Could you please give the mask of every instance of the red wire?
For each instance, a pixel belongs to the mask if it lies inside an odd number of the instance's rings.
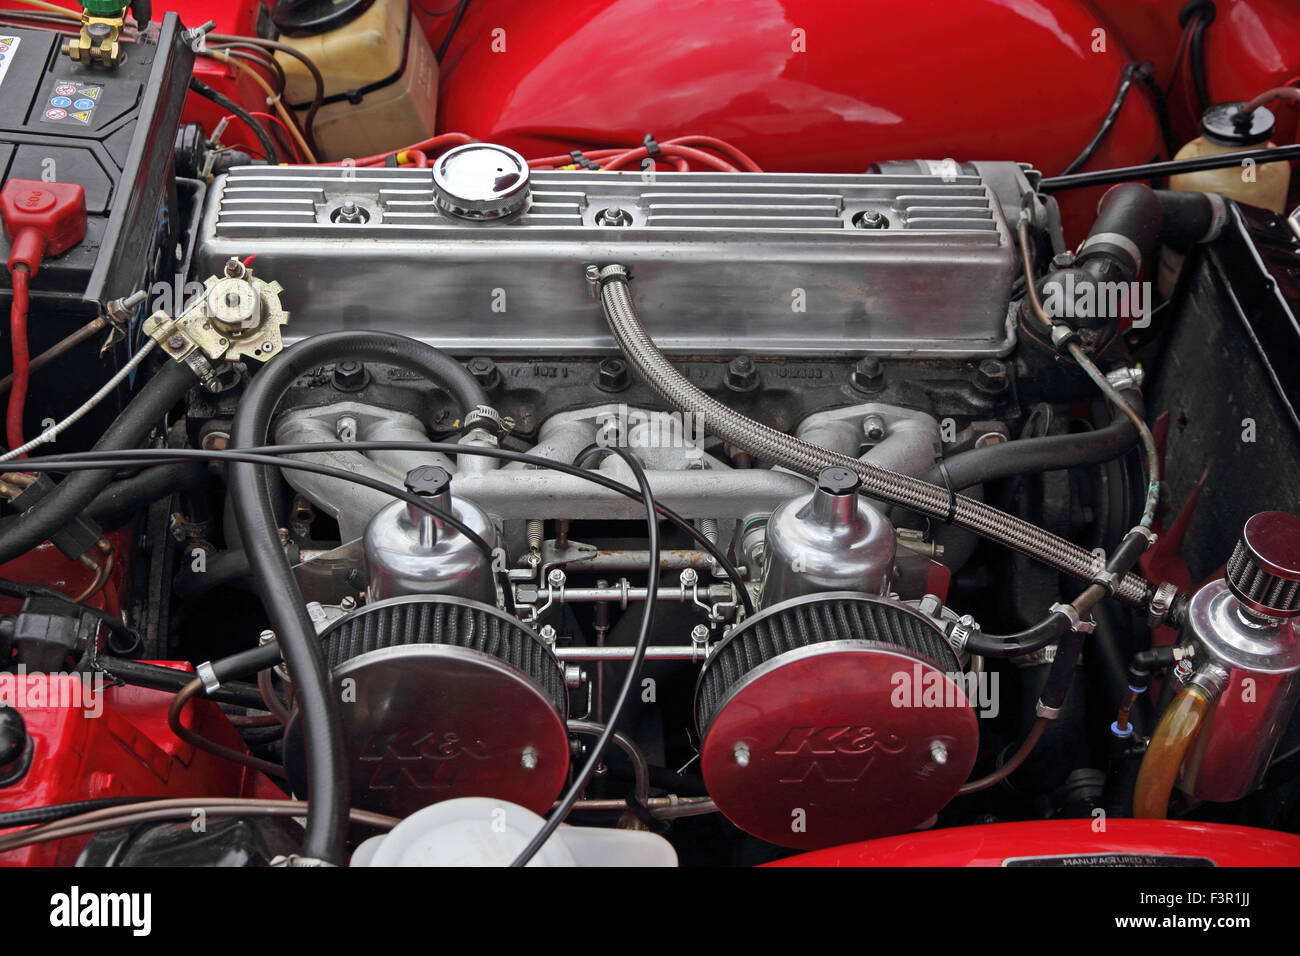
[[[11,326],[13,365],[13,378],[6,416],[6,435],[10,449],[17,448],[24,444],[23,431],[23,418],[29,378],[29,355],[27,334],[29,299],[29,275],[25,267],[15,267],[10,270],[12,283]]]
[[[272,121],[277,124],[284,134],[284,140],[292,154],[295,162],[301,162],[302,158],[295,139],[293,135],[282,119],[272,114],[261,112],[250,112],[249,115],[255,118],[264,118]],[[236,117],[230,117],[232,120]]]

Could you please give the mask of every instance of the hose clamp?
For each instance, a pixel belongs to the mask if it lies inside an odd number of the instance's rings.
[[[1057,719],[1061,712],[1062,707],[1051,707],[1047,705],[1040,699],[1036,703],[1035,710],[1036,716],[1041,719],[1052,720]]]
[[[1109,245],[1120,249],[1132,260],[1134,273],[1140,273],[1143,260],[1141,252],[1137,245],[1128,237],[1118,233],[1106,232],[1089,236],[1080,247],[1076,258],[1081,257],[1088,248],[1094,245]]]
[[[1174,600],[1179,592],[1177,586],[1170,582],[1163,582],[1156,589],[1148,605],[1148,623],[1153,628],[1168,623]]]
[[[206,661],[199,664],[195,667],[195,674],[201,681],[206,693],[210,696],[220,688],[221,683],[214,671],[213,666],[211,661]]]
[[[1072,631],[1085,634],[1091,634],[1095,629],[1095,623],[1091,618],[1083,619],[1075,607],[1070,604],[1056,603],[1049,608],[1049,612],[1064,614],[1069,621]]]
[[[1096,573],[1092,579],[1091,583],[1101,585],[1111,597],[1116,594],[1120,578],[1120,576],[1118,572],[1104,568]]]
[[[1204,197],[1208,200],[1212,210],[1212,219],[1206,233],[1197,241],[1201,243],[1208,243],[1218,238],[1222,231],[1228,217],[1227,207],[1224,197],[1217,193],[1205,193]]]
[[[597,284],[601,288],[611,282],[628,282],[631,278],[631,274],[625,266],[615,263],[603,267],[598,270],[596,277]]]
[[[979,626],[971,615],[963,615],[949,627],[947,634],[947,638],[950,645],[957,654],[962,654],[974,633],[979,630]]]
[[[1227,687],[1230,673],[1227,669],[1214,662],[1207,662],[1197,669],[1187,682],[1188,686],[1194,686],[1200,689],[1210,696],[1211,700],[1217,699]]]
[[[479,405],[465,414],[462,424],[463,430],[467,432],[475,428],[487,427],[499,436],[506,435],[513,431],[516,423],[512,417],[504,416],[493,407],[485,405]]]
[[[272,867],[332,867],[336,865],[319,858],[304,856],[295,854],[281,855],[272,858],[268,865]]]

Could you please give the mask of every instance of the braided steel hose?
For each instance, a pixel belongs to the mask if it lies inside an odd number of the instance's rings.
[[[1105,569],[1106,559],[1047,531],[976,500],[953,493],[947,489],[816,446],[735,412],[690,383],[652,342],[639,321],[630,293],[628,270],[615,263],[598,270],[599,296],[609,325],[626,358],[663,400],[675,409],[696,414],[712,434],[747,451],[756,458],[812,478],[828,465],[850,468],[862,478],[862,495],[891,502],[976,533],[1089,583]],[[1129,605],[1142,605],[1151,586],[1141,576],[1129,573],[1115,584],[1115,596]]]

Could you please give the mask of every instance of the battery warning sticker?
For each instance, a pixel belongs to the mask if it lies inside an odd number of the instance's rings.
[[[15,56],[20,43],[19,37],[0,35],[0,83],[3,83],[7,71]]]
[[[56,79],[43,105],[42,121],[88,126],[105,87],[71,79]]]

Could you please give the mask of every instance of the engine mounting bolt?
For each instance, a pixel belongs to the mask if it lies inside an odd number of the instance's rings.
[[[975,374],[974,383],[977,389],[988,394],[998,394],[1006,391],[1009,383],[1008,370],[1005,363],[996,359],[985,359],[979,363]]]
[[[756,387],[758,383],[758,373],[757,368],[751,358],[746,355],[739,355],[731,361],[726,372],[725,384],[729,388],[736,391],[748,391]]]
[[[471,375],[486,389],[494,388],[501,383],[501,376],[494,362],[489,357],[473,357],[467,362],[466,366]]]
[[[869,209],[861,212],[853,217],[853,225],[859,229],[884,229],[889,227],[889,219],[880,210]]]
[[[860,391],[876,391],[883,385],[884,376],[883,365],[879,359],[874,356],[866,356],[857,362],[851,374],[851,384]]]
[[[597,371],[597,387],[604,391],[615,392],[627,388],[630,383],[630,376],[627,363],[622,358],[607,358],[600,362]]]
[[[942,765],[947,763],[949,754],[946,745],[941,741],[936,739],[931,742],[930,747],[930,754],[933,760],[937,764]]]
[[[526,771],[532,771],[538,766],[539,758],[536,749],[530,745],[524,749],[521,755],[521,767]]]
[[[335,387],[340,390],[347,391],[357,391],[366,385],[367,373],[364,364],[354,359],[346,359],[338,362],[333,371],[332,380]]]
[[[742,742],[737,742],[733,748],[733,756],[736,764],[742,768],[749,766],[751,754],[748,745]]]
[[[633,221],[631,214],[626,210],[618,207],[611,207],[598,212],[595,217],[595,221],[598,225],[610,227],[625,227],[631,225]]]
[[[883,418],[877,414],[870,414],[865,417],[862,424],[864,436],[871,442],[880,442],[886,437],[886,426]]]

